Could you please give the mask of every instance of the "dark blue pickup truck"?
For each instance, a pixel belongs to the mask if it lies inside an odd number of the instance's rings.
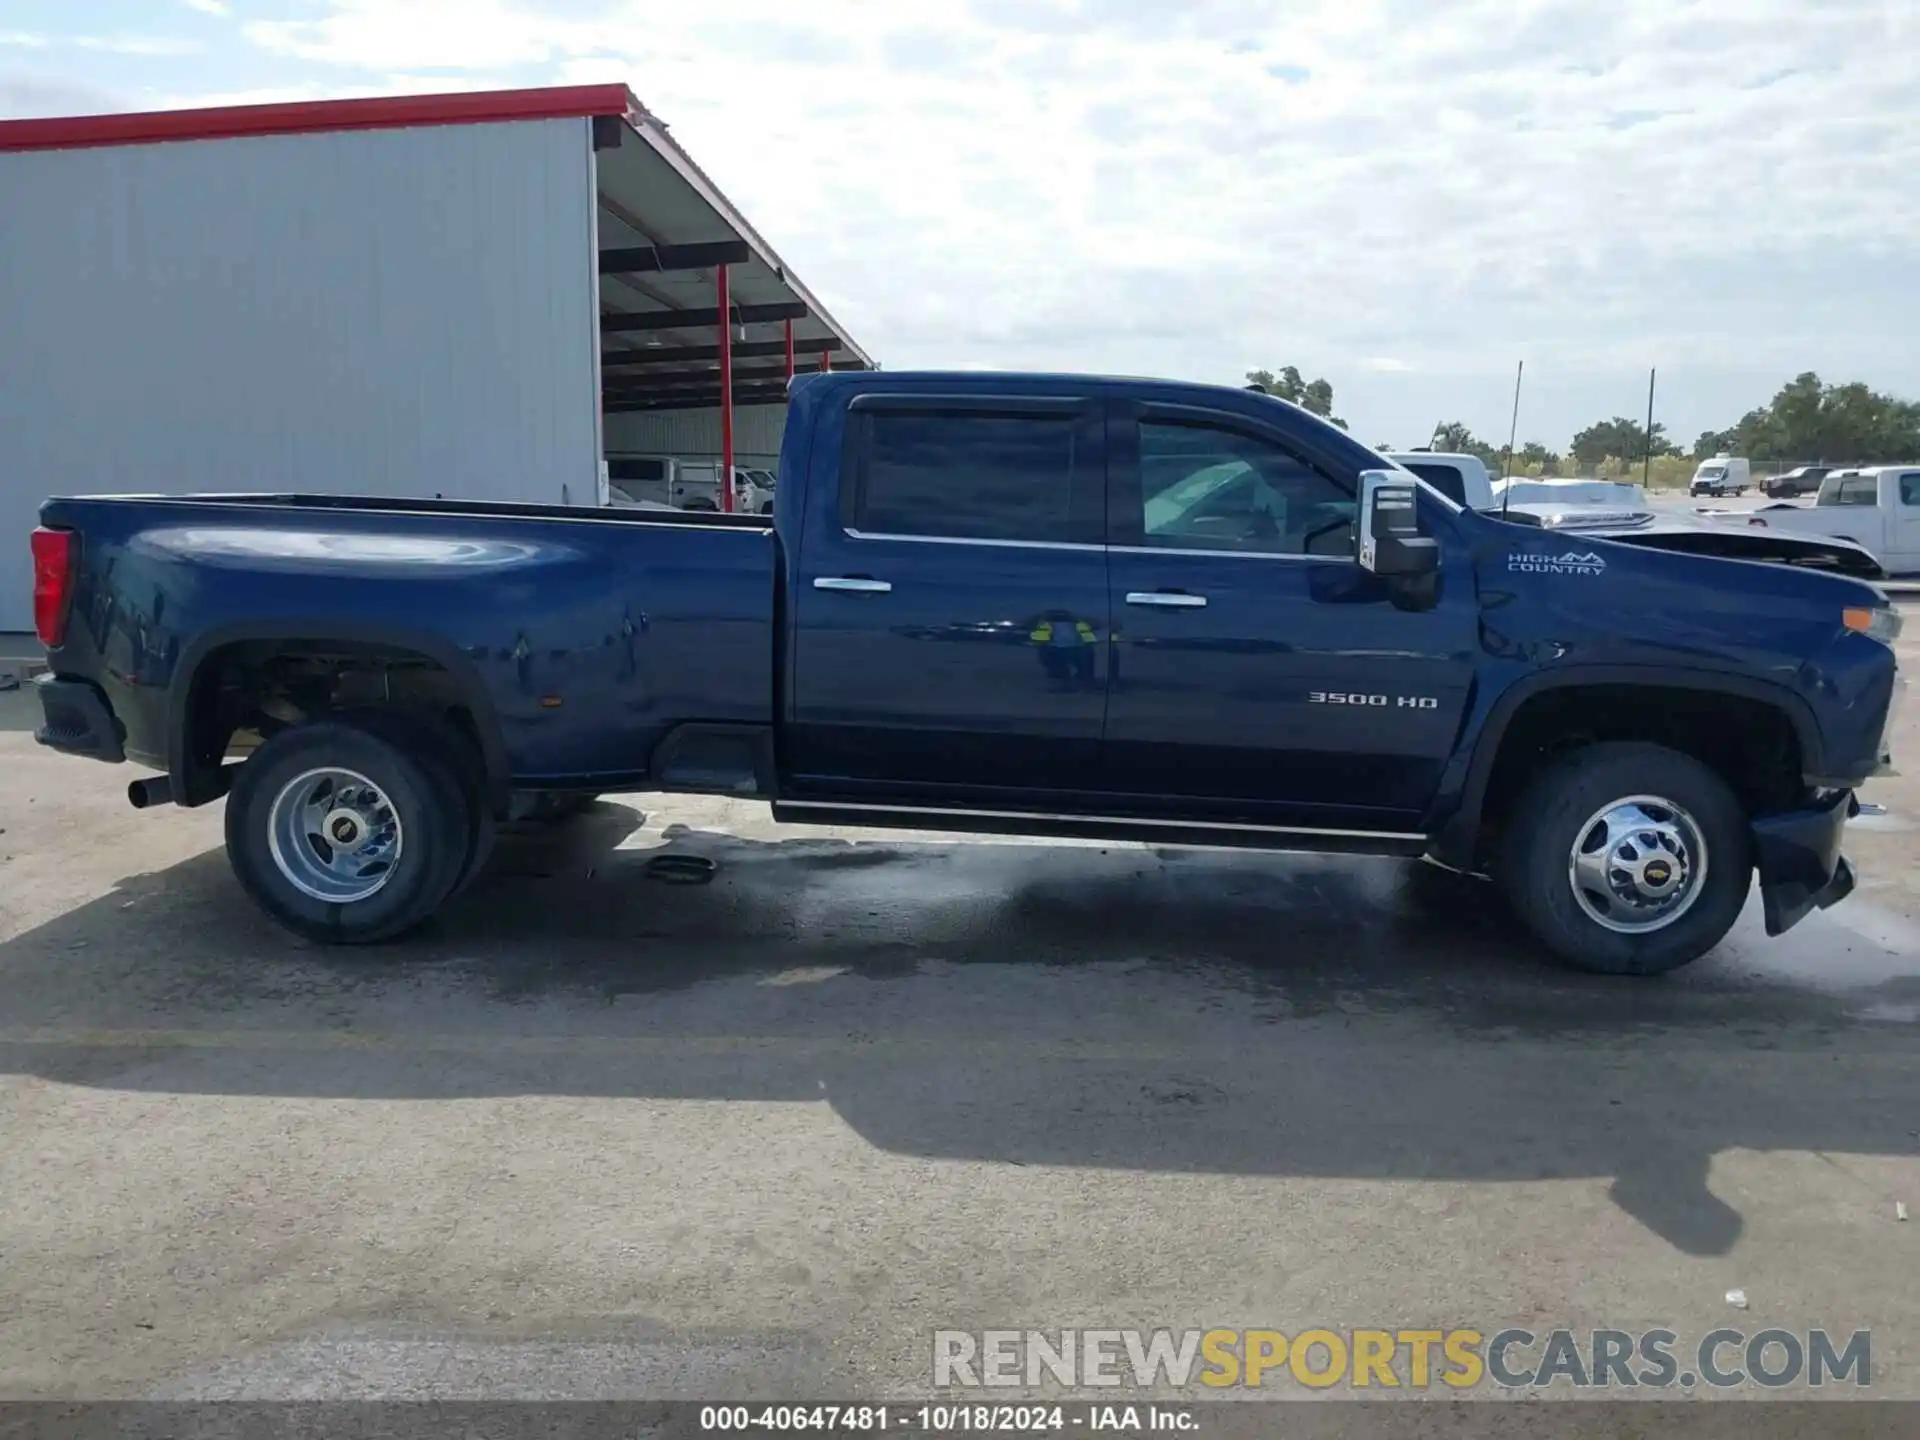
[[[161,771],[130,785],[133,804],[202,805],[226,795],[227,849],[241,885],[279,922],[326,942],[380,941],[419,925],[484,864],[497,820],[551,812],[599,792],[654,790],[765,797],[781,820],[1416,856],[1493,879],[1546,948],[1589,970],[1647,975],[1688,962],[1721,940],[1758,877],[1770,934],[1853,888],[1840,843],[1856,787],[1887,765],[1899,616],[1873,585],[1791,566],[1709,558],[1525,525],[1468,509],[1296,406],[1242,389],[1086,377],[874,373],[807,377],[793,386],[773,518],[281,495],[51,499],[35,537],[37,621],[50,658],[40,741],[59,750]]]

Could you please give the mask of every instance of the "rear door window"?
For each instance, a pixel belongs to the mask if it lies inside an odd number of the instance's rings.
[[[1105,469],[1089,443],[1085,413],[1071,408],[998,412],[986,407],[951,410],[889,406],[853,411],[858,459],[856,495],[847,515],[862,534],[936,537],[985,541],[1099,543]]]

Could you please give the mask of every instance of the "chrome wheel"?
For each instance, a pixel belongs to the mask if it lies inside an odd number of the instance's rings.
[[[403,851],[404,832],[392,802],[376,784],[360,773],[335,767],[306,771],[283,786],[273,799],[268,815],[268,838],[271,855],[283,878],[303,893],[325,903],[350,904],[373,897],[388,883]]]
[[[1594,814],[1579,830],[1569,857],[1568,876],[1577,902],[1588,917],[1610,931],[1628,934],[1651,933],[1672,924],[1688,911],[1698,897],[1707,872],[1708,856],[1699,826],[1686,810],[1660,797],[1642,795],[1618,799]]]

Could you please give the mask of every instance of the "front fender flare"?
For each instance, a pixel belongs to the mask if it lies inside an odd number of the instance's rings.
[[[1493,702],[1475,740],[1457,806],[1450,815],[1433,817],[1428,833],[1437,833],[1433,848],[1434,858],[1453,869],[1474,870],[1485,795],[1506,733],[1515,715],[1528,700],[1550,691],[1586,687],[1636,685],[1668,689],[1679,688],[1734,695],[1774,706],[1787,716],[1800,746],[1803,776],[1822,774],[1823,752],[1818,724],[1806,700],[1783,685],[1750,676],[1713,671],[1626,664],[1571,665],[1524,676],[1511,683]]]

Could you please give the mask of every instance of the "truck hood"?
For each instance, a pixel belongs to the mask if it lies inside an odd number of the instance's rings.
[[[1886,579],[1886,571],[1869,551],[1853,542],[1830,537],[1798,534],[1700,519],[1674,512],[1637,511],[1608,507],[1521,504],[1512,506],[1506,518],[1513,523],[1536,525],[1556,532],[1700,556],[1776,563],[1824,571],[1871,582]]]

